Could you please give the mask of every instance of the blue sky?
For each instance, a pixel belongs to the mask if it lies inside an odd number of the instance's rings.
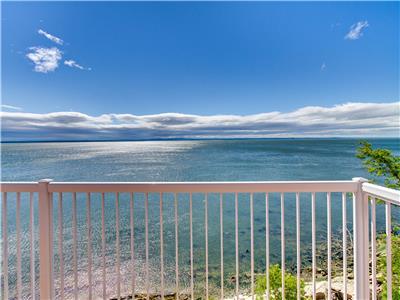
[[[165,2],[161,3],[125,2],[33,2],[2,2],[2,102],[4,111],[17,111],[6,105],[22,108],[18,113],[44,114],[58,112],[72,112],[93,116],[105,114],[130,114],[138,116],[168,113],[208,116],[221,115],[252,115],[271,112],[290,113],[309,106],[332,107],[349,103],[393,103],[399,101],[399,2]],[[35,66],[34,62],[42,55],[50,55],[50,64]],[[53,49],[44,53],[40,49]]]

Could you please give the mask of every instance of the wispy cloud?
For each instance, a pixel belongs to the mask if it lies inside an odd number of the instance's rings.
[[[320,68],[321,71],[325,71],[326,67],[327,67],[325,62],[323,62]]]
[[[66,65],[73,68],[77,68],[83,70],[91,70],[91,68],[86,68],[78,64],[76,61],[72,60],[65,60],[64,63]]]
[[[39,34],[44,36],[48,39],[55,43],[60,44],[58,45],[63,45],[64,41],[61,39],[53,35],[52,35],[41,29],[39,29],[38,32]]]
[[[400,102],[392,103],[347,103],[331,107],[309,106],[290,112],[270,112],[252,115],[217,115],[207,116],[172,113],[167,113],[151,115],[115,114],[106,114],[98,116],[92,116],[77,112],[59,112],[43,114],[39,114],[16,112],[1,112],[3,140],[25,139],[40,140],[45,137],[50,140],[61,139],[77,140],[82,139],[148,139],[171,138],[210,138],[259,137],[274,137],[335,136],[339,137],[354,136],[398,136],[400,128],[399,120]]]
[[[13,106],[14,105],[1,104],[1,108],[5,110],[19,111],[23,109],[21,107]]]
[[[354,40],[356,40],[360,38],[363,34],[363,30],[368,27],[369,27],[369,25],[368,21],[359,21],[351,26],[349,32],[346,34],[345,39]]]
[[[33,62],[35,66],[34,71],[44,73],[55,71],[58,68],[60,59],[62,58],[62,52],[58,48],[54,47],[50,48],[36,47],[29,48],[31,52],[26,55],[28,59],[29,59]]]
[[[46,73],[54,71],[59,67],[59,63],[62,58],[63,54],[61,50],[56,47],[49,48],[41,47],[30,47],[29,51],[26,55],[27,58],[32,61],[35,65],[34,71],[42,73]],[[63,40],[57,37],[52,35],[41,29],[39,29],[38,32],[39,34],[44,36],[48,39],[60,45],[63,45]],[[91,70],[91,68],[86,68],[79,64],[74,60],[65,60],[64,63],[66,66],[83,70]]]

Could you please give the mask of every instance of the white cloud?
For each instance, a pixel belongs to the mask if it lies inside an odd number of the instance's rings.
[[[50,48],[34,47],[30,47],[31,52],[26,55],[28,59],[30,59],[35,65],[34,71],[38,72],[45,73],[53,71],[58,68],[60,59],[62,58],[62,53],[59,49],[55,47]]]
[[[43,114],[39,114],[16,112],[1,112],[2,126],[2,132],[4,140],[26,139],[40,140],[46,137],[50,140],[59,139],[133,139],[188,138],[282,137],[298,137],[333,136],[337,137],[356,136],[398,136],[400,131],[399,117],[400,111],[400,101],[391,103],[348,103],[330,107],[310,106],[301,108],[291,112],[272,112],[250,115],[217,115],[207,116],[170,113],[151,115],[115,114],[106,114],[98,116],[92,116],[77,112],[59,112]]]
[[[366,21],[360,21],[354,24],[350,27],[350,31],[346,34],[345,39],[354,40],[356,40],[360,38],[363,34],[363,30],[368,27],[369,27],[369,23]]]
[[[39,29],[38,32],[39,34],[44,36],[48,39],[55,43],[60,44],[58,45],[63,45],[63,40],[59,38],[48,33],[41,29]]]
[[[83,70],[91,70],[91,68],[86,68],[78,64],[76,61],[72,60],[65,60],[64,63],[66,65],[73,68],[73,67]]]
[[[2,104],[1,107],[3,109],[10,110],[19,111],[23,109],[20,107],[10,105],[4,104]]]

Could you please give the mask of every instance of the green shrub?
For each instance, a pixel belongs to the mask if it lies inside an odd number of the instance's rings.
[[[399,227],[394,229],[394,234],[392,234],[392,291],[393,299],[400,299],[400,235],[396,232],[400,231]],[[381,295],[382,299],[387,299],[387,292],[386,259],[386,234],[383,234],[378,237],[377,250],[377,269],[378,273],[377,276],[377,280],[383,283]]]
[[[279,265],[272,265],[269,270],[270,286],[270,298],[280,300],[282,299],[281,290],[282,281],[281,280],[281,269]],[[285,299],[289,300],[293,299],[297,299],[297,277],[289,273],[285,273]],[[266,276],[261,275],[256,277],[255,290],[257,300],[262,299],[266,292],[267,287],[266,284]],[[301,285],[300,292],[303,299],[304,296],[304,282],[305,281],[301,280]]]

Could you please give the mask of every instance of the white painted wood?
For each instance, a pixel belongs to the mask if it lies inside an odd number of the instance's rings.
[[[253,193],[276,192],[351,192],[357,191],[357,183],[353,181],[268,181],[266,182],[133,182],[129,183],[125,182],[117,182],[113,183],[107,182],[52,182],[49,186],[49,192],[128,192],[149,193],[153,192],[176,193],[233,193]],[[2,183],[2,187],[15,190],[19,185],[7,183]],[[34,188],[30,185],[30,191]]]
[[[314,192],[312,194],[312,203],[311,207],[312,211],[312,294],[313,300],[316,300],[316,196]]]
[[[360,178],[353,178],[354,182],[358,182],[358,191],[353,194],[353,221],[354,243],[354,261],[355,295],[355,299],[369,299],[369,259],[368,255],[369,247],[369,239],[368,228],[369,224],[368,219],[368,199],[362,190],[362,186],[366,179]]]
[[[223,195],[224,194],[220,193],[220,257],[221,271],[220,276],[221,286],[220,295],[221,299],[224,299],[224,243],[223,224]]]
[[[91,204],[90,193],[86,193],[86,212],[87,232],[87,246],[88,266],[88,271],[87,269],[88,277],[88,299],[92,299],[92,248],[91,244],[92,242],[91,221]]]
[[[74,284],[74,299],[77,300],[78,298],[78,282],[77,261],[77,257],[78,259],[77,250],[77,202],[76,193],[72,193],[73,201],[72,217],[73,227],[73,264]]]
[[[193,210],[192,197],[192,193],[190,193],[190,210],[189,214],[190,230],[190,285],[191,299],[194,300],[194,277],[193,258]]]
[[[175,226],[175,284],[176,300],[180,299],[179,298],[179,241],[178,222],[178,200],[177,195],[178,194],[174,193],[174,206]]]
[[[7,193],[3,191],[2,198],[2,238],[3,236],[2,245],[2,252],[3,258],[2,256],[3,268],[3,289],[2,293],[5,300],[9,298],[8,277],[8,243],[8,239],[7,218]]]
[[[51,203],[52,199],[49,193],[48,188],[51,179],[44,179],[39,182],[39,251],[40,273],[39,280],[40,278],[40,299],[51,299],[53,295],[53,263],[52,250],[53,242],[51,229],[52,231],[52,207]]]
[[[300,194],[296,192],[296,247],[297,267],[297,299],[300,300],[301,296],[301,269],[300,244]]]
[[[236,270],[236,279],[235,286],[236,300],[239,300],[239,239],[238,220],[238,195],[239,194],[235,193],[235,250]]]
[[[135,289],[136,279],[135,258],[135,253],[134,232],[134,194],[130,193],[130,237],[131,265],[131,277],[132,275],[131,284],[131,291],[133,299],[135,298]]]
[[[371,266],[372,294],[372,299],[375,300],[377,299],[377,291],[376,270],[376,200],[373,196],[371,199]]]
[[[342,228],[343,250],[343,294],[347,296],[347,244],[347,209],[346,205],[347,201],[346,193],[342,193]]]
[[[208,257],[208,195],[206,192],[205,196],[205,200],[204,202],[205,208],[204,206],[205,212],[205,279],[206,283],[205,286],[206,294],[205,296],[206,300],[208,300],[209,296],[209,290],[208,271],[209,273],[208,266],[208,262],[209,264]]]
[[[119,215],[119,193],[115,193],[115,199],[116,219],[116,277],[117,281],[116,285],[117,293],[117,299],[120,299],[121,295],[121,280],[120,259],[120,244]]]
[[[266,193],[265,204],[265,214],[266,234],[266,300],[270,300],[270,280],[269,275],[270,261],[270,254],[269,229],[269,195],[270,194]]]
[[[30,280],[30,284],[31,300],[35,300],[36,296],[36,291],[35,287],[36,285],[35,258],[35,232],[34,211],[34,196],[32,192],[30,192],[30,219],[29,226],[30,246],[30,276],[31,276]]]
[[[160,262],[161,268],[160,272],[161,292],[161,300],[164,300],[164,245],[163,230],[164,232],[163,225],[163,195],[161,192],[159,195],[159,208],[160,232]]]
[[[282,295],[282,299],[285,299],[285,218],[284,199],[284,193],[281,193],[281,266],[282,276],[281,280],[282,284],[282,289],[281,291]]]
[[[254,196],[252,192],[250,195],[250,219],[251,239],[251,252],[250,250],[251,258],[251,295],[252,299],[255,299],[254,286],[254,239],[254,206],[253,201],[254,203]]]
[[[64,269],[63,248],[63,200],[62,193],[58,193],[58,230],[59,228],[58,235],[59,264],[60,278],[60,298],[63,299],[65,298],[64,274]]]
[[[392,300],[392,255],[391,234],[391,203],[386,203],[386,211],[385,209],[386,217],[386,272],[387,294],[387,298],[388,300]]]
[[[328,299],[332,299],[332,265],[331,258],[332,246],[331,242],[332,230],[332,226],[331,205],[331,193],[327,193],[327,257],[328,277]]]
[[[373,195],[377,198],[386,201],[384,202],[389,202],[395,205],[400,206],[400,191],[398,190],[388,188],[374,184],[373,184],[366,182],[362,182],[362,191],[369,194]]]
[[[146,295],[146,299],[149,300],[150,298],[150,291],[149,272],[149,239],[148,234],[149,236],[148,227],[148,193],[146,193],[145,196],[145,279]]]
[[[102,291],[103,299],[106,299],[107,295],[106,276],[106,259],[105,255],[106,251],[105,230],[105,194],[101,192],[101,215],[102,231],[101,236],[102,242]]]
[[[21,224],[20,220],[21,200],[21,196],[20,192],[17,193],[16,214],[16,232],[17,254],[17,299],[22,299],[22,270],[21,272],[22,266],[21,243]]]

